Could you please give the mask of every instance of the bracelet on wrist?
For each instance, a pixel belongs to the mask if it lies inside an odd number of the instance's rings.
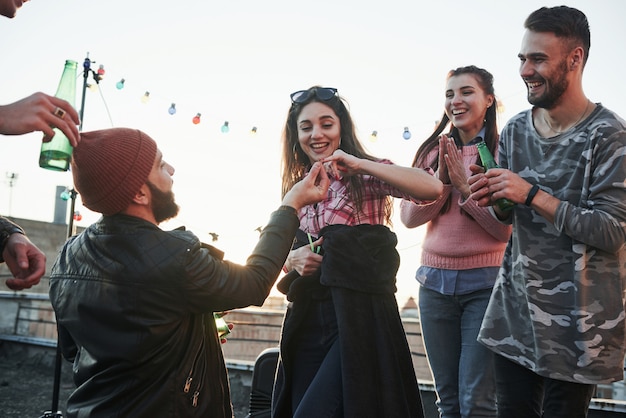
[[[297,216],[297,210],[294,208],[290,206],[286,205],[283,205],[279,206],[278,210],[287,211],[292,213]]]
[[[20,230],[15,229],[17,230],[0,230],[0,263],[4,262],[3,253],[7,243],[9,239],[12,234],[17,233],[23,234],[24,233]]]
[[[530,206],[534,198],[539,190],[539,186],[535,184],[536,185],[533,185],[528,194],[524,203],[526,206]]]

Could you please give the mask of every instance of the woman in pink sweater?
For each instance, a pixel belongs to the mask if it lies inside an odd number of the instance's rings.
[[[491,352],[476,341],[482,320],[511,231],[510,226],[498,222],[491,214],[489,208],[479,207],[475,201],[469,198],[470,190],[467,179],[471,174],[469,165],[480,164],[477,143],[484,140],[493,155],[497,155],[498,131],[493,76],[486,70],[473,66],[465,66],[448,72],[445,96],[445,111],[441,121],[433,133],[418,149],[413,162],[413,166],[432,170],[444,184],[444,193],[431,205],[419,205],[406,200],[401,202],[401,220],[406,227],[411,228],[426,224],[427,229],[422,248],[421,265],[417,271],[416,278],[420,284],[419,307],[423,338],[438,397],[437,404],[441,418],[462,417],[496,417],[495,386]],[[450,128],[447,134],[441,134],[449,124]]]

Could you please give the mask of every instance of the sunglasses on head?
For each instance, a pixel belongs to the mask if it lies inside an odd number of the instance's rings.
[[[319,87],[315,88],[306,90],[302,90],[295,92],[290,95],[292,103],[300,104],[306,102],[310,97],[314,96],[323,101],[328,101],[337,94],[337,89],[328,87]]]

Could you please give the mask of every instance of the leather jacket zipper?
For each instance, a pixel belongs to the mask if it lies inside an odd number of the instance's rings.
[[[186,379],[184,385],[183,389],[184,393],[189,393],[194,380],[195,378],[198,382],[197,386],[194,389],[191,399],[192,406],[197,407],[199,397],[203,382],[203,379],[206,372],[206,366],[205,361],[202,361],[204,350],[205,343],[203,339],[197,352]],[[196,366],[201,366],[202,368],[198,374],[196,370]]]

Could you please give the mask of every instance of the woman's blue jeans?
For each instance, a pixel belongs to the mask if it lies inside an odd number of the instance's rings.
[[[442,418],[497,417],[493,353],[476,340],[491,293],[491,288],[462,295],[446,295],[420,286],[419,295],[419,308],[422,333],[429,364],[434,378],[438,399],[436,403]]]

